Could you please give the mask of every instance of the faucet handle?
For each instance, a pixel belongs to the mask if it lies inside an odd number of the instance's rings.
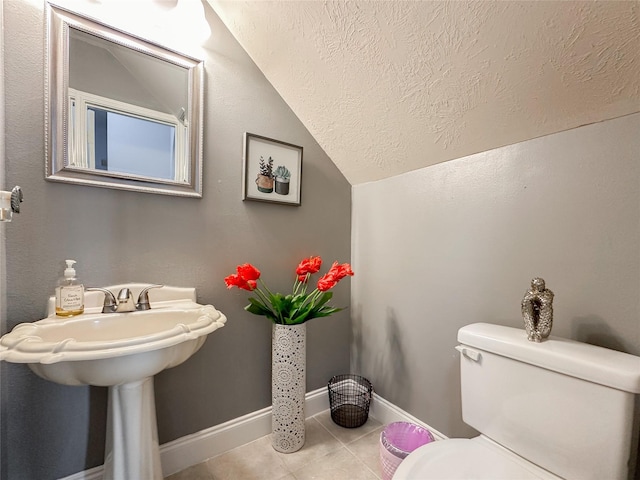
[[[148,296],[148,292],[150,289],[163,287],[165,285],[152,285],[143,289],[139,295],[137,304],[136,305],[136,310],[147,310],[151,308]]]
[[[116,311],[117,305],[116,299],[113,293],[109,290],[104,288],[96,287],[88,287],[84,290],[89,291],[100,291],[105,293],[103,306],[102,313],[112,313]]]

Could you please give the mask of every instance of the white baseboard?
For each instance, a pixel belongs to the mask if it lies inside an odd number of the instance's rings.
[[[255,440],[271,433],[271,406],[234,419],[229,421],[180,438],[160,446],[160,452],[163,474],[167,476],[189,467],[205,461],[210,458]],[[326,387],[307,393],[305,397],[305,414],[307,418],[329,409],[329,401]],[[60,480],[102,480],[103,465],[65,477]]]
[[[82,471],[60,479],[58,480],[103,480],[103,465],[88,470]]]
[[[202,462],[212,457],[255,440],[271,433],[271,406],[201,431],[164,444],[160,447],[160,451],[163,470],[165,476],[178,472],[188,467]],[[326,388],[321,388],[306,394],[305,401],[305,414],[307,418],[311,417],[329,408],[329,401]]]
[[[425,423],[374,393],[370,408],[370,416],[374,418],[383,424],[386,424],[399,421],[403,421],[413,423],[421,426],[429,430],[433,435],[436,440],[443,440],[448,438],[448,437]]]
[[[271,406],[260,410],[164,444],[160,446],[160,453],[164,477],[170,475],[232,449],[263,437],[271,432]],[[374,393],[369,412],[370,416],[384,424],[399,421],[405,421],[417,424],[429,429],[438,441],[447,437]],[[329,401],[326,388],[321,388],[305,394],[305,413],[307,418],[311,417],[329,409]],[[103,467],[99,466],[85,471],[77,473],[60,480],[102,480]]]

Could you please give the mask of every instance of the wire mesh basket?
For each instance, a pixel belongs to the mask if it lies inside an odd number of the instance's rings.
[[[331,415],[332,420],[338,425],[347,428],[356,428],[361,426],[367,421],[373,388],[371,382],[367,379],[361,376],[352,374],[344,374],[332,377],[328,383],[328,387]]]
[[[397,468],[404,459],[413,451],[421,446],[434,441],[434,438],[429,431],[417,425],[407,422],[396,422],[388,424],[380,434],[380,466],[383,480],[391,480]]]

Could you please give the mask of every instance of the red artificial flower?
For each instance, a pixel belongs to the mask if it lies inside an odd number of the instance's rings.
[[[317,286],[318,290],[322,291],[326,291],[332,288],[342,279],[347,276],[353,276],[354,272],[352,271],[351,267],[348,263],[340,264],[334,262],[331,268],[324,276],[319,279]]]
[[[247,280],[243,278],[238,274],[227,276],[224,280],[226,284],[228,289],[230,289],[234,286],[244,290],[253,291],[257,286],[257,282],[254,280]]]
[[[322,292],[329,290],[334,287],[337,283],[336,278],[329,272],[321,277],[318,281],[317,285],[317,289]]]
[[[235,286],[237,286],[242,282],[241,278],[237,275],[233,274],[233,275],[226,276],[224,280],[226,285],[227,285],[228,290]]]
[[[304,281],[299,277],[306,277],[307,274],[312,274],[316,273],[320,270],[322,263],[321,257],[317,256],[313,256],[302,260],[295,271],[298,276],[300,281]]]
[[[350,264],[346,263],[342,264],[338,264],[337,262],[334,262],[328,273],[334,276],[335,280],[339,281],[347,276],[353,276],[354,274],[351,268]]]
[[[250,291],[252,291],[256,289],[257,287],[257,282],[254,280],[248,280],[245,285],[241,286],[240,288]]]
[[[261,272],[255,267],[248,263],[237,266],[237,271],[239,276],[243,279],[247,281],[255,281],[260,278]]]

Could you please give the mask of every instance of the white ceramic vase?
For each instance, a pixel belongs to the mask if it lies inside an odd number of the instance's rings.
[[[273,324],[272,333],[272,446],[276,451],[284,453],[292,453],[301,449],[305,441],[305,412],[306,374],[306,323],[298,325],[285,325]]]

